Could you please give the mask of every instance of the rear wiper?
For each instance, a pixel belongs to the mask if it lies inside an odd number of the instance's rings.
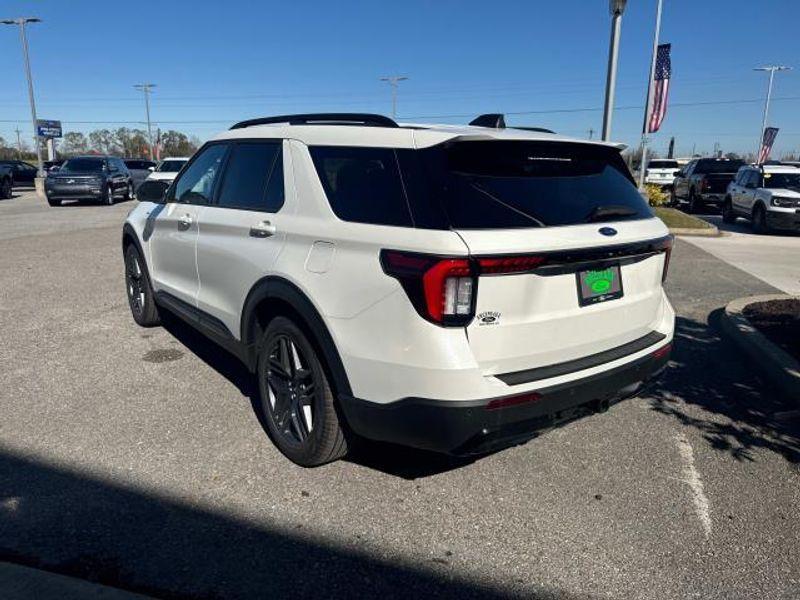
[[[619,217],[627,217],[639,215],[638,211],[625,206],[617,205],[602,205],[596,207],[586,216],[585,221],[588,222],[597,222],[609,220]]]
[[[512,206],[492,194],[475,181],[470,181],[469,184],[476,190],[484,194],[494,201],[508,209],[533,222],[539,227],[544,227],[546,226],[544,222],[530,214]]]

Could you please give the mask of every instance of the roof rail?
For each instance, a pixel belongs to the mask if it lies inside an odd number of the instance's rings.
[[[489,113],[480,115],[474,119],[468,124],[471,126],[477,126],[498,129],[503,129],[507,128],[505,121],[504,115],[499,113]],[[514,129],[547,133],[556,133],[548,128],[520,126],[516,126],[511,128]]]
[[[314,124],[327,125],[335,124],[344,125],[354,125],[398,128],[397,122],[383,115],[363,113],[310,113],[257,118],[239,122],[230,127],[231,130],[245,128],[258,125],[286,123],[290,125],[310,125]]]

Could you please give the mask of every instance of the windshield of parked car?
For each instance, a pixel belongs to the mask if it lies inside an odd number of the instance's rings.
[[[648,164],[648,168],[655,169],[670,169],[668,168],[678,169],[679,165],[677,161],[671,160],[651,160]]]
[[[141,170],[146,170],[150,168],[155,166],[155,163],[145,160],[125,160],[124,162],[126,166],[130,169]]]
[[[102,172],[104,163],[103,159],[86,158],[74,158],[66,161],[60,169],[63,172]]]
[[[166,160],[161,163],[157,169],[158,172],[176,172],[180,171],[187,161],[183,160]]]
[[[708,161],[699,161],[694,174],[715,174],[719,173],[724,174],[735,174],[745,163],[739,160],[712,160]]]
[[[800,191],[800,172],[796,173],[764,173],[764,187],[776,189],[777,188],[785,188]]]

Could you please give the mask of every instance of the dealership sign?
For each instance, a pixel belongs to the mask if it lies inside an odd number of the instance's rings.
[[[62,138],[62,127],[60,121],[44,120],[39,119],[37,122],[37,133],[39,137],[50,138]]]

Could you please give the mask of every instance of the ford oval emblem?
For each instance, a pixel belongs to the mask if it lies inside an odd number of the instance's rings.
[[[614,236],[618,233],[617,230],[611,227],[604,227],[599,229],[599,233],[600,233],[605,236]]]

